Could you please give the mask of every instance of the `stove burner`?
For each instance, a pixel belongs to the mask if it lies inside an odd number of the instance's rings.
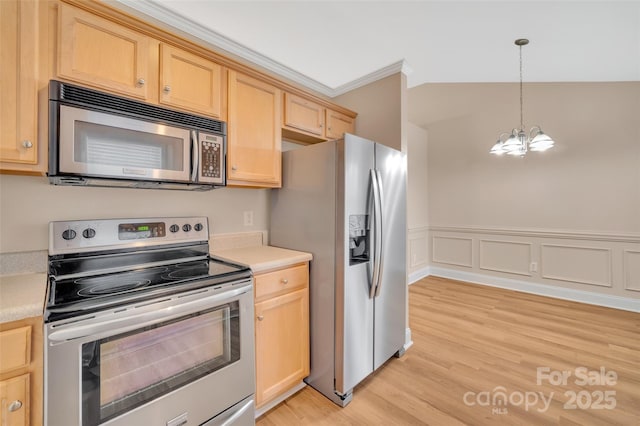
[[[191,278],[208,275],[208,268],[196,267],[186,268],[176,270],[171,272],[164,277],[168,279],[175,280]]]
[[[146,287],[151,284],[155,276],[166,272],[170,268],[164,267],[156,267],[147,269],[122,273],[92,277],[82,278],[75,281],[75,285],[81,287],[76,293],[82,297],[89,297],[115,295],[129,292]]]
[[[87,297],[118,294],[144,287],[150,284],[152,280],[146,279],[141,279],[133,281],[118,282],[111,277],[100,277],[98,278],[89,278],[77,280],[76,283],[83,286],[77,293],[78,295]]]

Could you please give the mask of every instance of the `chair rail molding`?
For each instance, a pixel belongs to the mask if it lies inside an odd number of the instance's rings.
[[[590,232],[571,230],[560,230],[517,228],[479,227],[457,226],[429,226],[428,229],[432,232],[463,233],[516,236],[563,239],[601,241],[640,243],[640,234],[636,233],[610,233]]]

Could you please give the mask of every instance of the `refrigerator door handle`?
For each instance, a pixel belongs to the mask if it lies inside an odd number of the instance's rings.
[[[374,298],[377,294],[377,289],[379,285],[380,278],[381,266],[382,233],[381,202],[380,197],[381,195],[379,181],[378,182],[379,173],[376,169],[371,169],[370,172],[373,196],[373,218],[374,230],[373,237],[374,241],[373,250],[373,271],[370,289],[370,298]]]
[[[376,216],[376,220],[377,224],[376,229],[377,235],[376,240],[378,247],[378,280],[376,285],[375,298],[379,295],[381,286],[384,266],[384,256],[383,250],[384,246],[383,241],[383,224],[384,222],[383,217],[384,195],[382,177],[379,170],[375,169],[375,173],[377,177],[378,193],[378,213]]]

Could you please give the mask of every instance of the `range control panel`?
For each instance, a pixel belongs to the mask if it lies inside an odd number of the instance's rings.
[[[136,247],[187,242],[209,241],[208,217],[176,217],[172,218],[87,220],[49,222],[49,254],[79,253],[93,251],[117,249],[135,246]]]
[[[224,156],[224,152],[223,137],[221,136],[199,132],[198,136],[200,156],[200,160],[198,178],[198,182],[224,184],[224,177],[225,173],[224,166],[225,161]]]

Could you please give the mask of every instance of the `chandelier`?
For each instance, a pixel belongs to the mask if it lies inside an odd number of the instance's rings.
[[[497,141],[490,150],[490,154],[499,155],[505,154],[516,156],[524,156],[529,151],[544,151],[554,146],[554,141],[541,130],[540,126],[534,126],[527,132],[524,127],[523,110],[522,47],[529,43],[529,39],[517,39],[514,44],[519,46],[520,56],[520,129],[515,128],[510,132],[504,132],[500,134]]]

